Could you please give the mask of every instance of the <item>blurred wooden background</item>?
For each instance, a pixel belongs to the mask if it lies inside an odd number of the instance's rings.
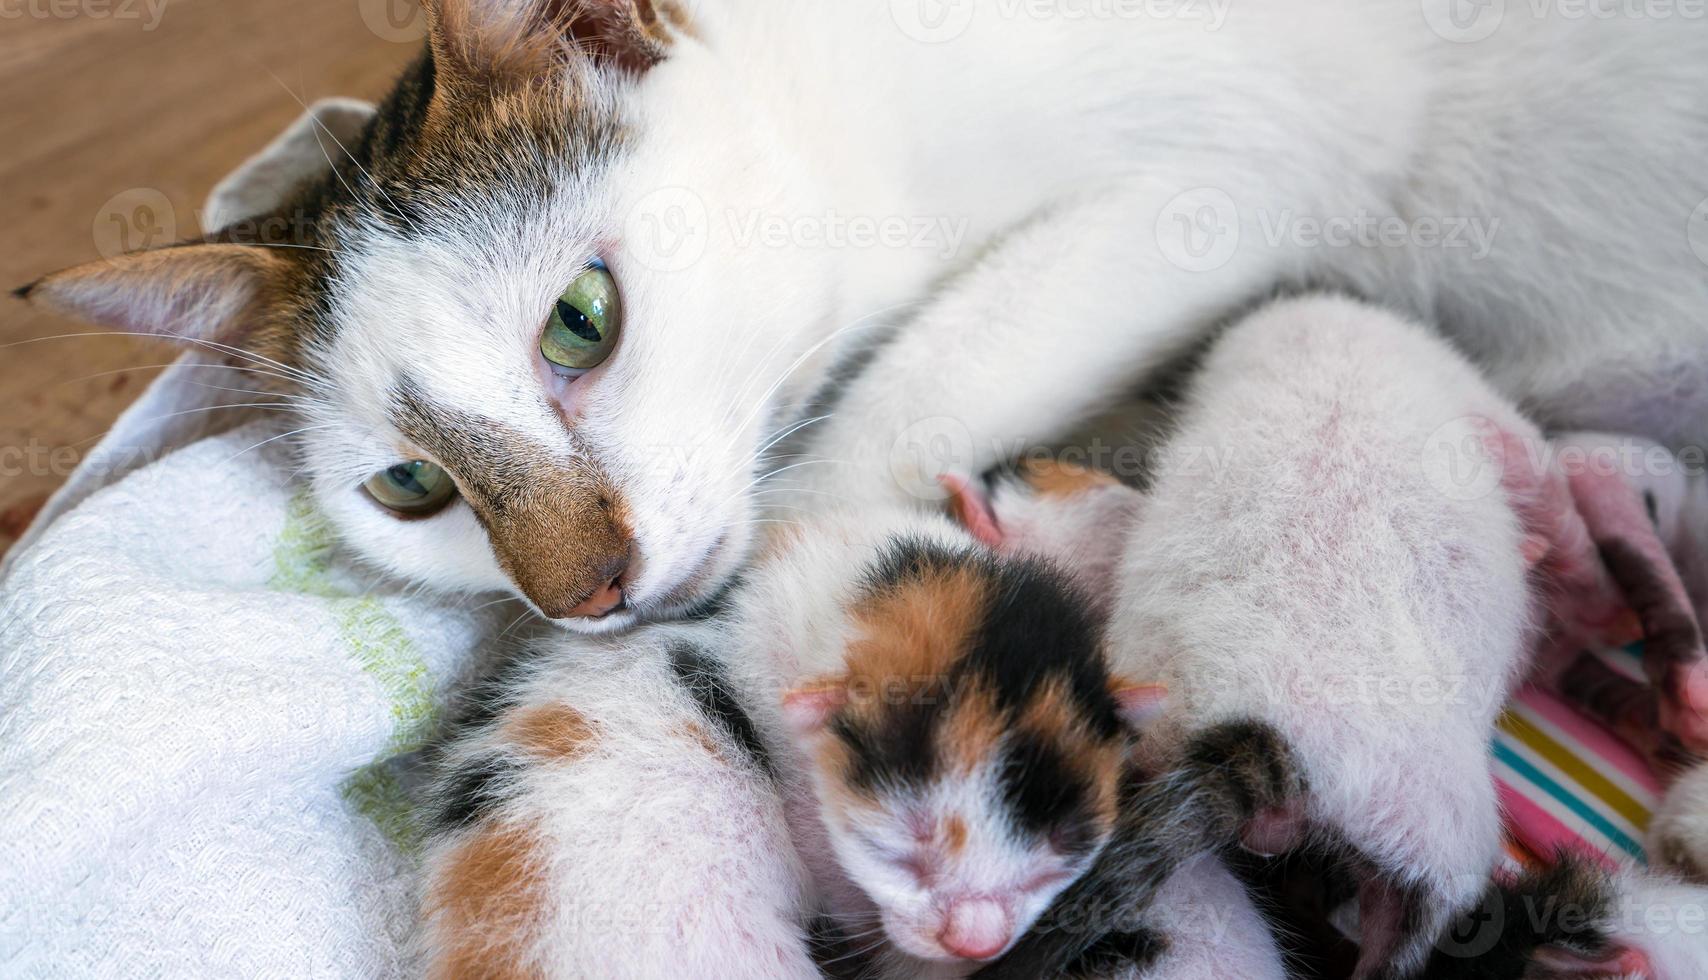
[[[0,554],[9,547],[43,501],[174,352],[168,345],[108,337],[44,339],[91,328],[35,311],[6,293],[54,269],[101,257],[103,250],[199,234],[198,214],[211,185],[299,115],[303,103],[334,94],[377,98],[418,47],[425,31],[412,0],[17,0],[0,8],[0,227],[9,241],[0,248],[0,523]]]

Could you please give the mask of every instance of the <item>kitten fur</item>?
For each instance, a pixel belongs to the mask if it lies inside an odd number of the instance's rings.
[[[432,808],[437,816],[425,847],[419,953],[422,973],[439,980],[464,977],[649,977],[672,972],[703,978],[800,980],[818,976],[803,916],[804,876],[776,789],[762,757],[751,753],[737,714],[715,712],[717,683],[703,651],[718,638],[714,627],[652,627],[621,639],[561,637],[543,639],[469,697],[468,708],[441,752]]]
[[[434,975],[450,976],[477,959],[556,975],[643,974],[666,963],[694,963],[697,976],[800,975],[809,922],[823,916],[859,950],[885,935],[898,954],[881,956],[904,975],[997,956],[1098,856],[1113,827],[1134,719],[1151,707],[1151,691],[1113,681],[1102,663],[1096,622],[1077,592],[1040,563],[995,557],[947,520],[897,513],[890,521],[844,513],[781,531],[725,614],[692,624],[650,626],[629,638],[551,642],[473,697],[477,706],[442,756],[438,831],[428,852],[426,950]],[[573,917],[607,905],[630,909],[645,902],[637,936],[593,937]],[[719,913],[681,921],[706,906]]]
[[[1415,975],[1448,917],[1477,900],[1497,853],[1500,827],[1487,753],[1495,717],[1526,666],[1529,643],[1542,611],[1530,581],[1559,557],[1567,568],[1594,568],[1594,554],[1557,469],[1533,469],[1518,447],[1542,445],[1541,434],[1447,345],[1389,313],[1342,298],[1309,297],[1270,305],[1230,329],[1211,350],[1184,407],[1167,456],[1125,536],[1110,630],[1110,657],[1119,669],[1170,688],[1167,710],[1145,729],[1144,758],[1165,761],[1191,733],[1219,722],[1250,718],[1274,727],[1297,754],[1310,788],[1302,807],[1284,808],[1247,827],[1247,843],[1266,852],[1286,850],[1304,833],[1320,834],[1351,850],[1367,870],[1361,892],[1364,945],[1359,976]],[[996,523],[1025,536],[1050,490],[1027,497],[1011,483],[994,501]],[[1058,541],[1048,551],[1070,566],[1079,542]],[[1107,497],[1116,491],[1104,482],[1090,489]]]
[[[1676,447],[1708,438],[1708,280],[1699,252],[1708,150],[1708,30],[1689,20],[1508,15],[1474,44],[1420,15],[1417,0],[1291,0],[1235,5],[1222,16],[1087,16],[987,2],[954,5],[958,35],[923,44],[915,5],[874,0],[430,0],[431,39],[365,132],[273,214],[291,229],[283,242],[255,242],[238,232],[55,273],[21,291],[29,299],[108,326],[214,345],[297,398],[294,436],[315,501],[350,547],[380,568],[444,591],[517,593],[574,629],[612,630],[704,603],[741,566],[765,484],[812,474],[776,457],[771,443],[793,423],[821,427],[823,454],[852,464],[820,470],[849,497],[927,492],[940,471],[979,472],[1020,445],[1042,443],[1201,336],[1207,325],[1281,284],[1326,282],[1387,301],[1447,331],[1507,395],[1555,425],[1638,432]],[[626,320],[612,358],[572,384],[543,368],[539,335],[556,298],[595,255],[614,273]],[[454,478],[461,499],[434,517],[406,522],[376,506],[359,489],[368,477],[409,459],[439,463]],[[830,233],[846,221],[904,223],[909,241],[852,246]],[[798,414],[855,351],[867,368],[829,397],[834,419]],[[1414,233],[1370,241],[1331,230],[1388,220]],[[602,619],[574,613],[614,586],[625,603]]]

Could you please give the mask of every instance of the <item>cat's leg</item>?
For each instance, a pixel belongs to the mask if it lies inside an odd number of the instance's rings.
[[[468,976],[816,978],[803,921],[803,879],[772,782],[738,719],[706,706],[705,685],[673,649],[637,640],[614,657],[611,649],[540,655],[486,693],[485,705],[445,750],[437,793],[438,822],[425,853],[422,948],[428,974],[436,979]]]
[[[900,327],[857,376],[830,400],[831,417],[815,436],[814,451],[846,465],[814,468],[813,489],[853,500],[943,499],[938,479],[947,474],[973,475],[1034,445],[1045,444],[1205,336],[1211,323],[1276,280],[1288,254],[1283,246],[1267,246],[1254,231],[1241,235],[1238,215],[1209,203],[1194,206],[1174,188],[1146,184],[1106,191],[1037,218],[1000,241]],[[1225,254],[1207,251],[1202,264],[1177,247],[1182,236],[1203,236],[1206,250],[1230,241]],[[1189,223],[1183,230],[1172,227],[1175,217]]]

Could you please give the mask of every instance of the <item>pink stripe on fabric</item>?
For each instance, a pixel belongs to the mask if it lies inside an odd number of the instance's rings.
[[[1617,865],[1608,855],[1586,843],[1580,835],[1540,807],[1521,791],[1497,776],[1496,781],[1497,792],[1505,815],[1507,832],[1530,851],[1551,861],[1554,853],[1561,848],[1568,848],[1575,852],[1590,856],[1606,867],[1613,868]]]

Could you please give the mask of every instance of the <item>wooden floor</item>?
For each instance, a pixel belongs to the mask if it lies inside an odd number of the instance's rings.
[[[0,222],[9,243],[0,249],[0,285],[9,290],[57,268],[100,257],[103,249],[145,244],[148,237],[199,235],[198,212],[211,185],[300,114],[303,103],[333,94],[376,98],[420,43],[423,30],[411,0],[24,0],[0,10]],[[170,347],[121,338],[48,339],[90,328],[40,313],[0,291],[0,552],[4,552],[52,490],[173,353]]]

